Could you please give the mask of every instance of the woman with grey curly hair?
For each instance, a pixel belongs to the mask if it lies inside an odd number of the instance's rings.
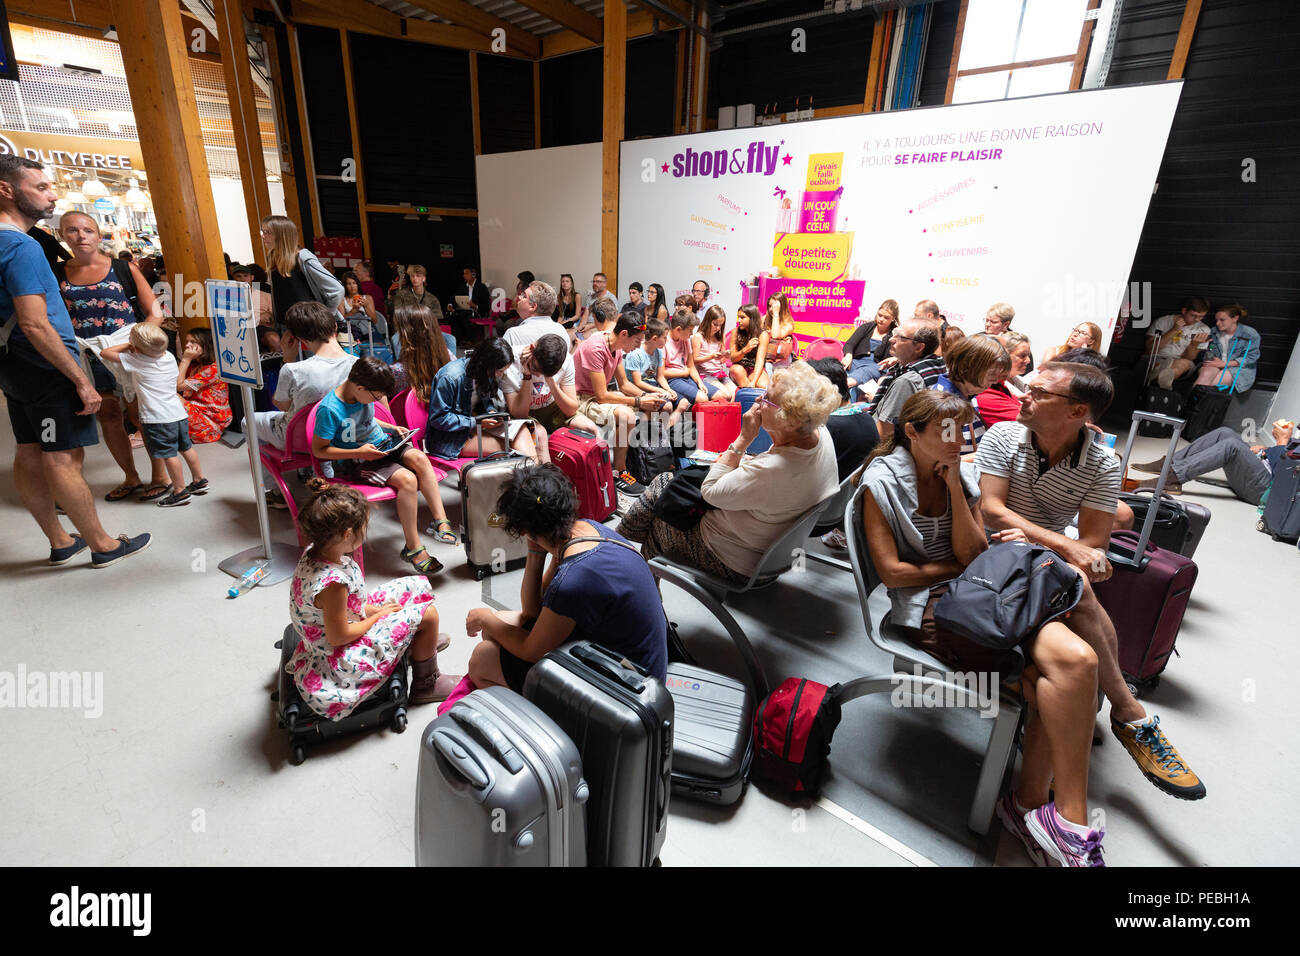
[[[711,467],[701,486],[704,501],[713,507],[696,526],[683,531],[655,516],[655,503],[673,476],[668,472],[657,477],[628,511],[618,529],[626,538],[642,544],[642,553],[647,559],[659,554],[741,585],[753,574],[764,552],[782,535],[786,533],[799,515],[837,491],[836,451],[824,423],[841,402],[837,388],[805,362],[799,360],[777,374],[773,386],[743,415],[741,434]],[[745,456],[745,450],[762,428],[772,437],[772,447],[759,455]]]

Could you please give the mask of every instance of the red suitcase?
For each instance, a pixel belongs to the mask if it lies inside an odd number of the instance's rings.
[[[608,444],[593,433],[564,427],[549,435],[551,461],[564,472],[574,485],[580,497],[579,518],[604,521],[617,509],[617,497],[612,468],[612,456]]]
[[[696,427],[696,448],[701,451],[722,452],[739,436],[741,429],[741,410],[739,402],[710,402],[695,404],[693,409]]]
[[[1117,631],[1120,668],[1130,685],[1137,691],[1155,687],[1175,648],[1175,643],[1198,572],[1195,562],[1175,552],[1147,544],[1140,567],[1113,562],[1114,574],[1106,581],[1093,585],[1098,600],[1108,613]],[[1138,547],[1141,535],[1131,531],[1116,531],[1111,536],[1111,550],[1134,554]]]

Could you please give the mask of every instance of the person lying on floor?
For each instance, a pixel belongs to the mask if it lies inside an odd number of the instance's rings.
[[[529,669],[548,652],[571,640],[592,640],[645,668],[656,680],[665,680],[667,661],[667,624],[655,581],[644,558],[621,535],[599,523],[578,519],[579,498],[570,480],[554,464],[516,468],[503,487],[496,509],[508,534],[527,539],[528,549],[518,611],[497,611],[483,606],[472,609],[466,617],[467,635],[484,638],[471,654],[467,682],[449,698],[443,710],[472,689],[501,684],[521,693]]]
[[[1174,453],[1169,464],[1169,475],[1163,490],[1172,495],[1182,494],[1182,484],[1221,468],[1234,495],[1246,503],[1258,506],[1271,483],[1274,469],[1283,454],[1300,457],[1300,439],[1294,421],[1279,420],[1272,425],[1273,446],[1249,445],[1231,428],[1221,427],[1202,436]],[[1134,470],[1158,475],[1165,466],[1165,458],[1151,462],[1131,464]],[[1149,479],[1139,483],[1138,489],[1155,489],[1159,479]]]

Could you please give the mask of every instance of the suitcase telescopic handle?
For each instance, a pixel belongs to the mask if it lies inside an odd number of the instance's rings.
[[[449,712],[452,719],[464,727],[473,736],[477,738],[512,775],[523,769],[524,765],[522,759],[506,737],[495,725],[477,710],[463,707],[453,709]]]
[[[645,682],[634,670],[630,675],[627,668],[613,664],[602,655],[591,648],[586,646],[578,646],[571,649],[572,655],[594,670],[639,694],[644,690]]]
[[[490,779],[484,768],[460,744],[451,733],[444,729],[440,729],[433,732],[431,742],[448,764],[476,790],[484,790],[489,786]]]

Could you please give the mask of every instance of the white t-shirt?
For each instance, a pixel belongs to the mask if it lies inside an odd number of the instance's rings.
[[[346,354],[340,357],[326,357],[314,356],[295,362],[285,363],[281,368],[274,397],[277,402],[291,404],[288,412],[276,418],[271,427],[278,440],[278,447],[283,448],[288,425],[301,409],[316,403],[345,381],[357,357]]]
[[[1179,358],[1197,335],[1210,335],[1210,329],[1202,322],[1197,322],[1182,328],[1167,340],[1157,353],[1160,359]],[[1159,318],[1153,324],[1149,334],[1159,337],[1171,330],[1180,316],[1170,314]]]
[[[134,376],[141,423],[162,424],[178,422],[188,418],[187,411],[177,392],[178,366],[176,359],[170,352],[165,352],[160,356],[152,358],[141,353],[126,351],[119,353],[123,368]]]
[[[549,317],[535,316],[507,330],[503,336],[510,346],[515,357],[513,362],[501,380],[502,391],[508,395],[518,392],[522,386],[524,378],[520,356],[524,348],[534,344],[546,334],[555,334],[562,338],[567,352],[569,341],[567,330]],[[550,389],[543,377],[535,376],[532,381],[533,394],[529,409],[537,410],[550,404],[553,400]],[[575,369],[571,354],[566,354],[563,365],[554,377],[561,386],[574,387]]]

